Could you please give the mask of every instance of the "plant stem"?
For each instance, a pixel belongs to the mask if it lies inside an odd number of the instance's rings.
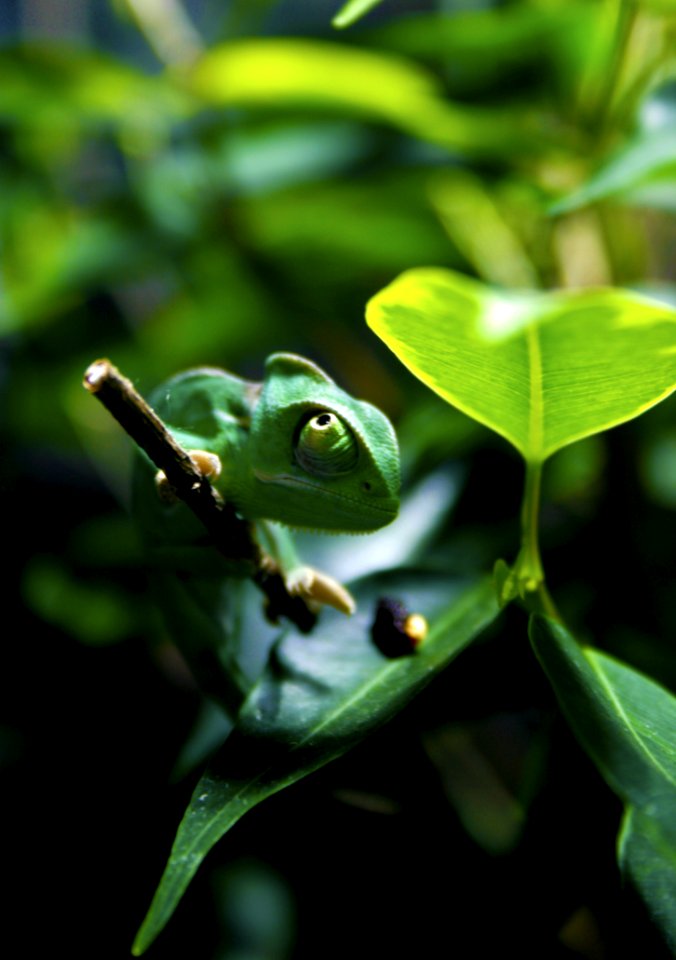
[[[539,462],[527,462],[526,469],[524,495],[521,512],[521,547],[514,569],[520,594],[531,611],[542,613],[560,622],[561,618],[545,584],[544,571],[539,551],[538,528],[542,471],[543,464]]]
[[[160,60],[168,66],[180,67],[192,64],[203,53],[203,45],[200,37],[183,6],[180,0],[127,0],[127,6],[140,29]]]
[[[526,463],[526,471],[524,495],[521,512],[521,549],[517,563],[520,578],[526,590],[533,592],[544,579],[544,573],[539,552],[538,535],[538,521],[541,485],[542,463]]]

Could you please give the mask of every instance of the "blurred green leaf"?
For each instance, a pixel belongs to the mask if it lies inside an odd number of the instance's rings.
[[[634,418],[676,390],[676,311],[624,291],[607,289],[539,294],[498,292],[464,276],[435,268],[407,271],[368,302],[367,322],[413,373],[446,400],[509,440],[528,462],[539,463],[565,445]]]
[[[519,235],[496,203],[495,191],[489,190],[480,179],[469,171],[459,169],[438,175],[429,183],[430,200],[441,222],[455,245],[479,276],[491,283],[508,287],[538,287],[538,276]]]
[[[676,135],[672,129],[661,129],[638,136],[605,162],[582,186],[558,201],[549,209],[552,214],[562,214],[610,198],[624,198],[629,201],[649,205],[653,204],[664,209],[676,210]]]
[[[307,288],[307,275],[313,276],[313,284],[353,284],[363,273],[378,271],[378,276],[426,262],[430,257],[451,259],[453,253],[441,227],[428,206],[426,192],[428,173],[425,169],[405,168],[370,176],[345,178],[316,183],[308,182],[260,196],[250,197],[237,204],[238,215],[257,249],[279,262]]]
[[[25,571],[23,586],[23,593],[28,604],[36,614],[48,622],[63,629],[85,644],[104,645],[116,643],[128,637],[136,626],[133,606],[120,590],[104,581],[90,582],[74,576],[57,558],[43,556],[35,557]]]
[[[333,26],[339,28],[344,28],[351,25],[356,22],[369,11],[381,3],[383,0],[348,0],[331,21]]]
[[[445,77],[453,90],[473,90],[507,77],[513,78],[514,71],[531,70],[536,63],[539,68],[539,80],[548,79],[553,71],[558,74],[563,85],[570,85],[583,59],[584,42],[598,14],[594,4],[570,2],[543,6],[528,3],[493,6],[469,10],[456,9],[445,16],[437,12],[416,14],[394,19],[367,32],[366,39],[413,58],[443,63]]]
[[[645,488],[648,495],[658,503],[667,508],[676,509],[676,431],[665,431],[647,439],[640,466]]]
[[[243,814],[270,795],[295,782],[341,754],[395,714],[493,620],[498,613],[492,581],[482,581],[472,586],[437,575],[401,571],[365,579],[352,588],[358,604],[358,613],[350,620],[328,610],[311,636],[290,631],[272,653],[269,668],[251,692],[240,713],[235,731],[198,785],[181,824],[166,870],[133,949],[137,956],[147,948],[167,922],[206,853]],[[430,624],[429,634],[413,655],[386,660],[371,640],[374,605],[381,596],[398,598],[413,612],[424,613]]]
[[[14,234],[15,243],[6,260],[5,287],[5,306],[0,311],[0,334],[26,324],[43,323],[53,319],[73,304],[81,302],[87,292],[97,285],[136,275],[152,258],[154,253],[134,227],[104,216],[81,216],[74,210],[61,210],[47,206],[40,210],[27,209],[18,230]]]
[[[295,936],[296,905],[289,884],[265,863],[249,860],[230,863],[217,872],[214,887],[224,926],[223,946],[215,955],[214,960],[284,960],[292,958]]]
[[[155,143],[157,136],[165,136],[168,122],[189,115],[191,108],[188,96],[165,77],[144,75],[141,71],[92,50],[47,44],[0,50],[0,117],[25,130],[44,127],[54,131],[70,131],[76,134],[83,127],[109,125],[129,136],[134,135],[136,145]]]
[[[212,48],[195,65],[188,81],[193,92],[207,102],[222,106],[266,110],[320,111],[323,118],[336,114],[391,125],[409,134],[454,150],[503,155],[512,152],[533,151],[541,139],[541,131],[524,127],[524,121],[501,111],[475,106],[467,107],[443,100],[440,82],[424,68],[402,57],[316,40],[280,38],[263,38],[238,41]]]
[[[676,726],[676,699],[664,688],[631,668],[593,649],[581,647],[564,627],[543,618],[534,618],[531,623],[531,641],[571,727],[608,783],[627,805],[627,814],[619,846],[620,864],[636,882],[638,889],[670,945],[676,948],[676,900],[672,897],[676,884],[676,744],[673,737]]]

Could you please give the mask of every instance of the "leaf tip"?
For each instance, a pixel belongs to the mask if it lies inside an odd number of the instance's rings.
[[[137,932],[131,947],[131,956],[138,957],[143,955],[152,943],[157,933],[147,930],[148,922],[147,916]]]

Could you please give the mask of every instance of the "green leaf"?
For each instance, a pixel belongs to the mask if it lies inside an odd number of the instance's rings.
[[[47,44],[3,49],[0,53],[0,88],[2,92],[0,117],[27,129],[48,128],[57,138],[63,136],[63,130],[76,131],[79,125],[94,126],[108,125],[115,130],[138,134],[144,142],[152,142],[156,136],[164,137],[170,123],[190,114],[191,105],[185,93],[165,77],[150,77],[120,61],[83,48]]]
[[[556,202],[550,209],[551,214],[562,214],[612,197],[625,197],[638,203],[650,204],[652,199],[658,205],[674,209],[673,191],[676,180],[676,136],[671,128],[647,132],[628,144],[620,151],[609,158],[592,176],[589,180],[571,194]]]
[[[406,133],[440,145],[448,149],[503,156],[512,152],[532,154],[541,138],[540,131],[525,128],[526,120],[493,109],[449,103],[444,97],[442,86],[432,73],[403,57],[355,48],[331,42],[293,38],[265,38],[233,41],[210,49],[195,65],[187,80],[193,93],[210,104],[256,110],[319,112],[323,120],[335,115],[391,125]]]
[[[273,652],[268,669],[251,692],[240,713],[236,729],[198,785],[178,832],[165,873],[134,945],[136,955],[144,951],[165,925],[206,853],[243,814],[270,795],[295,782],[340,755],[395,714],[489,624],[499,614],[493,584],[487,579],[471,586],[426,571],[380,574],[363,580],[353,588],[359,610],[351,620],[328,610],[310,637],[291,630]],[[430,624],[429,633],[415,653],[389,660],[378,651],[370,635],[376,601],[382,596],[400,599],[410,611],[424,614]]]
[[[332,18],[332,25],[337,28],[344,28],[351,25],[357,21],[372,9],[380,4],[383,0],[347,0],[336,15]]]
[[[647,905],[671,950],[676,954],[676,909],[674,903],[674,894],[676,875],[676,845],[663,835],[659,819],[647,816],[628,806],[618,841],[618,859],[624,875],[628,877]]]
[[[535,618],[531,624],[531,639],[535,650],[554,688],[563,711],[575,733],[607,782],[628,806],[618,850],[620,865],[634,882],[666,939],[676,948],[676,901],[673,896],[676,879],[676,698],[658,684],[631,668],[593,649],[581,647],[563,627],[543,618]]]
[[[676,310],[624,290],[594,289],[536,294],[497,291],[459,274],[438,268],[423,268],[406,272],[368,302],[366,317],[370,326],[417,377],[454,406],[508,439],[529,463],[539,463],[566,445],[636,417],[676,390]]]

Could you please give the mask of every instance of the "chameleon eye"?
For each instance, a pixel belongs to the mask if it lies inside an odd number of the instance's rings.
[[[351,430],[333,412],[325,411],[314,415],[301,427],[295,447],[295,457],[298,464],[310,474],[322,477],[332,477],[350,472],[356,464],[359,454],[357,443]]]

